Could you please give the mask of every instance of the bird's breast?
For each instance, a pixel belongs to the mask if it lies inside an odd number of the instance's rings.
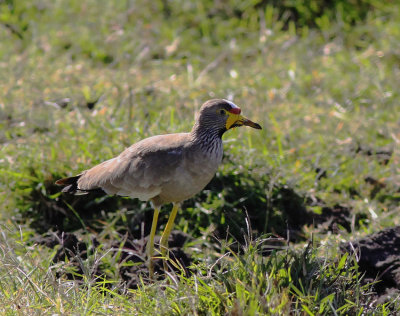
[[[203,189],[211,180],[215,174],[222,159],[222,143],[219,149],[216,147],[217,150],[210,151],[210,152],[202,150],[193,150],[187,151],[186,156],[182,163],[175,171],[175,173],[171,180],[163,185],[159,196],[165,203],[172,202],[180,202],[192,197]]]

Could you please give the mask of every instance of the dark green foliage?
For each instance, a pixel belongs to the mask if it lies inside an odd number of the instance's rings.
[[[390,4],[390,1],[360,0],[307,0],[303,1],[285,0],[281,1],[275,0],[273,1],[262,1],[257,5],[262,6],[271,5],[279,9],[281,17],[287,20],[287,23],[293,21],[297,27],[305,27],[303,26],[316,27],[322,29],[327,29],[325,23],[330,23],[338,21],[349,27],[364,20],[368,14],[374,13],[375,10],[385,6],[385,2]]]
[[[141,24],[137,19],[132,17],[131,11],[137,9],[128,1],[122,1],[117,5],[120,9],[125,8],[123,23],[123,29],[127,32],[148,32],[139,25],[150,24],[165,20],[172,29],[166,30],[151,30],[151,35],[164,40],[175,33],[199,42],[204,42],[215,47],[236,37],[247,37],[250,33],[259,31],[260,26],[274,29],[279,28],[285,30],[296,28],[300,34],[303,28],[315,28],[325,31],[331,28],[332,23],[339,22],[344,31],[349,30],[356,23],[360,23],[365,20],[368,15],[378,14],[386,8],[392,1],[360,0],[326,0],[320,1],[316,0],[298,1],[289,0],[277,1],[240,1],[234,0],[217,2],[208,0],[199,2],[189,2],[183,1],[179,3],[167,1],[145,2],[141,3],[139,15]],[[0,4],[0,25],[8,29],[10,33],[23,43],[22,48],[30,44],[37,24],[41,19],[47,19],[47,15],[57,14],[59,9],[55,4],[24,1],[8,1],[2,0]],[[122,62],[126,58],[119,54],[115,57],[113,48],[106,44],[107,36],[112,29],[97,38],[87,37],[85,32],[76,37],[73,33],[58,35],[56,45],[52,48],[61,53],[68,51],[70,56],[73,60],[83,58],[91,59],[94,63],[110,64],[117,62]],[[79,11],[79,2],[72,1],[68,10],[61,18],[67,22],[73,12],[81,18],[86,19]],[[88,31],[109,29],[110,25],[101,25],[88,21],[82,21]],[[167,57],[162,47],[152,47],[151,59],[163,59]],[[124,53],[128,55],[140,53],[133,47],[126,42],[122,48]],[[98,8],[104,7],[104,11],[100,10],[99,14],[109,14],[108,10],[113,10],[101,1]],[[178,58],[186,58],[188,54],[184,52],[177,52]],[[200,53],[201,47],[197,46],[194,50]],[[43,30],[46,34],[50,30]],[[162,38],[164,33],[167,38]]]

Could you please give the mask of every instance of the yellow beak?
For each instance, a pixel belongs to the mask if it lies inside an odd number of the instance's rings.
[[[227,130],[231,128],[237,127],[245,125],[245,126],[249,126],[256,129],[262,129],[260,125],[254,122],[239,114],[235,114],[230,112],[228,112],[228,116],[229,115],[226,122],[226,128]]]

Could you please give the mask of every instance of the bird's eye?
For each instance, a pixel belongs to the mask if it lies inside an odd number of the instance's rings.
[[[222,115],[226,114],[225,113],[225,110],[223,109],[222,109],[218,112]]]

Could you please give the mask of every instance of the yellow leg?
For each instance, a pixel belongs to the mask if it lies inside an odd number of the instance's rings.
[[[160,243],[161,252],[163,259],[164,257],[163,262],[164,270],[167,271],[167,269],[168,271],[166,259],[167,260],[169,256],[168,251],[168,242],[169,236],[172,230],[179,206],[179,204],[174,202],[173,207],[166,226],[161,238]]]
[[[150,279],[153,279],[154,271],[154,267],[152,258],[154,253],[154,238],[156,230],[159,213],[159,211],[160,211],[158,207],[154,207],[154,213],[153,218],[150,235],[149,238],[147,245],[147,253],[148,261],[149,275]]]

